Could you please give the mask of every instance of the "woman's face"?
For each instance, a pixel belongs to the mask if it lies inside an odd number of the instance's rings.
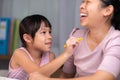
[[[102,3],[100,0],[83,0],[81,5],[80,6],[80,21],[81,25],[86,27],[90,27],[94,26],[99,25],[99,24],[103,19],[103,10],[102,12],[103,8],[101,7]]]

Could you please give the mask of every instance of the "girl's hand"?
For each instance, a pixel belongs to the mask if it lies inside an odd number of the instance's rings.
[[[72,53],[74,49],[79,43],[82,39],[83,38],[70,37],[66,42],[65,46],[64,44],[65,51],[63,52],[68,53]]]

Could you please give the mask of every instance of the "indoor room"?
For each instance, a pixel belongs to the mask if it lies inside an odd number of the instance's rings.
[[[64,80],[59,77],[66,78],[72,78],[67,80],[82,80],[94,80],[98,79],[103,80],[120,80],[120,51],[120,42],[119,44],[120,36],[120,0],[0,0],[0,80],[28,80],[29,77],[31,78],[29,80],[42,80],[40,79],[49,80]],[[13,65],[16,71],[21,68],[21,72],[14,72]],[[34,74],[29,76],[29,72]],[[33,72],[37,72],[38,70],[39,74]],[[40,36],[37,39],[36,36]],[[35,75],[39,75],[36,78]],[[40,76],[44,74],[46,76]]]

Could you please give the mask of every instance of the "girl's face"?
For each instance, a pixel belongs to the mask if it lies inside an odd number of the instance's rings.
[[[48,26],[47,28],[44,22],[42,22],[38,31],[36,32],[35,37],[33,43],[33,45],[34,49],[42,51],[50,51],[52,44],[52,39],[51,30]]]
[[[96,25],[100,25],[99,24],[103,19],[103,10],[102,12],[103,8],[101,7],[102,3],[100,0],[83,0],[81,5],[80,8],[80,21],[82,26],[88,27]]]

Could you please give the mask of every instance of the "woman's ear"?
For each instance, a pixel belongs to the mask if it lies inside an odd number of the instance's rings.
[[[109,5],[109,6],[105,8],[104,13],[105,18],[107,16],[113,15],[113,13],[114,9],[112,5]]]
[[[32,39],[30,35],[26,34],[25,35],[24,33],[23,38],[25,41],[25,42],[30,43],[31,43]]]

